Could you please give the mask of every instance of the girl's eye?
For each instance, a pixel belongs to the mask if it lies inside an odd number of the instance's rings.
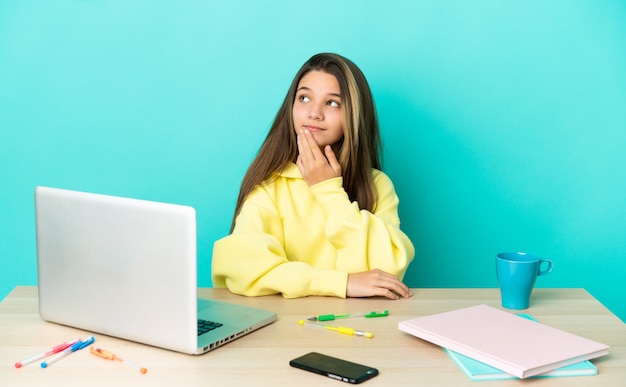
[[[338,107],[336,108],[340,107],[340,106],[339,102],[332,100],[328,102],[328,105],[332,107]]]
[[[307,96],[303,95],[302,95],[298,97],[298,100],[301,102],[309,102],[310,100]]]

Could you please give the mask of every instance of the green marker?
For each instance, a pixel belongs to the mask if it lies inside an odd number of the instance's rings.
[[[388,309],[383,311],[379,312],[374,311],[368,312],[355,313],[345,314],[329,314],[316,316],[308,318],[308,320],[313,321],[330,321],[338,319],[361,317],[367,318],[384,317],[389,315]]]

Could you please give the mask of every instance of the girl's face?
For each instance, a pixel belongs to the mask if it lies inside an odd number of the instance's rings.
[[[298,85],[295,99],[292,110],[295,131],[298,135],[302,129],[309,130],[320,147],[336,144],[343,138],[341,97],[339,84],[335,76],[321,71],[311,71],[302,77]]]

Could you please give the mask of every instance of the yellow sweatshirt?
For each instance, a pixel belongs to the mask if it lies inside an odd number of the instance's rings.
[[[309,187],[295,164],[291,164],[274,179],[255,188],[244,202],[232,233],[214,243],[212,262],[212,279],[215,287],[227,287],[233,293],[249,296],[257,296],[280,293],[287,299],[311,295],[345,297],[348,273],[355,273],[377,268],[402,278],[414,255],[414,248],[410,240],[399,228],[398,205],[399,201],[391,181],[384,173],[373,169],[374,182],[379,194],[374,214],[366,210],[360,210],[356,202],[351,202],[342,186],[342,177],[334,178]]]

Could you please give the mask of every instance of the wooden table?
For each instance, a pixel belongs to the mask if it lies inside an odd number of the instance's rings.
[[[626,386],[626,325],[583,289],[535,289],[528,312],[542,323],[610,345],[609,355],[593,361],[600,371],[597,376],[501,381],[471,382],[444,352],[441,348],[408,335],[397,329],[398,321],[479,304],[499,307],[499,291],[495,289],[413,289],[414,296],[409,299],[394,301],[379,298],[367,299],[344,299],[317,297],[285,299],[280,296],[249,298],[234,295],[223,289],[201,288],[198,292],[201,297],[212,298],[278,311],[279,319],[274,323],[204,355],[190,356],[97,334],[95,344],[149,369],[144,375],[119,363],[98,358],[85,350],[77,352],[43,370],[35,363],[16,370],[14,363],[71,338],[88,336],[90,332],[45,322],[38,315],[37,287],[16,287],[0,304],[0,385],[4,387],[57,385],[70,386],[244,386],[341,386],[347,384],[290,367],[289,360],[311,351],[316,351],[378,368],[380,375],[366,382],[366,386],[414,385],[419,386],[454,386],[483,384],[487,386]],[[373,339],[344,335],[325,330],[300,326],[297,320],[320,314],[386,310],[391,314],[383,318],[342,320],[345,325],[373,332]]]

